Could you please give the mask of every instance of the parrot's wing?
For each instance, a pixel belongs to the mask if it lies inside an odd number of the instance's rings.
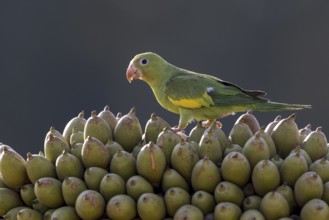
[[[267,94],[261,91],[255,90],[245,90],[239,87],[234,84],[224,81],[212,76],[201,74],[193,74],[189,73],[191,74],[186,74],[175,76],[168,80],[166,86],[166,94],[168,98],[171,102],[177,106],[187,108],[196,108],[207,107],[216,105],[221,106],[236,105],[247,104],[251,104],[257,102],[267,102],[268,100],[261,97]]]

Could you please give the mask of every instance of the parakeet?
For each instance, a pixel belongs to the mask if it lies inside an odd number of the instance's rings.
[[[145,81],[151,88],[157,100],[162,107],[170,111],[180,115],[179,123],[175,130],[178,131],[185,129],[190,121],[195,120],[199,121],[204,120],[215,120],[237,112],[241,112],[249,110],[270,111],[298,110],[312,107],[309,105],[291,104],[272,102],[265,98],[266,93],[258,90],[245,90],[234,84],[210,75],[198,73],[181,68],[171,64],[155,53],[148,52],[136,55],[129,64],[126,74],[127,80],[130,82],[135,79],[139,79]]]

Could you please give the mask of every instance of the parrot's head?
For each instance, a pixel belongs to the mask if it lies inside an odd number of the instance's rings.
[[[150,86],[154,85],[159,82],[168,77],[166,74],[166,68],[169,64],[163,58],[156,54],[151,52],[146,52],[148,53],[142,53],[135,56],[131,61],[128,67],[126,74],[127,80],[130,82],[135,79],[139,79],[143,80],[149,84]]]

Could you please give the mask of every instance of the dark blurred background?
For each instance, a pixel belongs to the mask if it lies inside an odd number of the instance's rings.
[[[196,71],[211,74],[228,81],[234,82],[244,88],[265,90],[271,100],[290,103],[313,104],[312,110],[298,111],[296,121],[300,129],[311,122],[313,130],[318,126],[322,126],[325,133],[329,131],[329,85],[329,2],[304,0],[288,1],[213,1],[209,2],[168,0],[164,1],[111,1],[107,0],[83,1],[1,0],[0,8],[0,141],[11,146],[24,155],[29,151],[35,153],[43,149],[44,138],[51,125],[61,132],[66,123],[83,109],[88,119],[91,110],[101,111],[107,103],[113,113],[121,112],[125,115],[133,105],[137,107],[137,114],[143,128],[151,113],[155,112],[174,126],[178,123],[178,116],[161,108],[146,83],[138,80],[129,85],[125,77],[125,71],[130,60],[135,54],[148,51],[156,52],[175,65]],[[289,116],[292,112],[268,113],[254,112],[261,125],[265,125],[274,119],[276,115]],[[238,115],[220,120],[224,125],[224,131],[229,132]],[[188,131],[195,125],[190,125]]]

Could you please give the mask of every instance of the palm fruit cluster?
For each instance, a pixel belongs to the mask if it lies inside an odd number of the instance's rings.
[[[4,144],[0,145],[0,215],[5,219],[32,220],[45,219],[59,220],[64,219],[100,219],[127,220],[131,219],[154,220],[166,219],[183,220],[220,219],[263,220],[313,219],[322,220],[329,219],[329,157],[326,137],[319,127],[312,131],[310,124],[300,130],[295,121],[295,114],[285,118],[278,117],[266,126],[261,127],[255,116],[250,112],[241,115],[231,129],[228,135],[214,122],[206,129],[200,121],[188,134],[173,132],[167,122],[153,113],[147,122],[143,133],[134,107],[127,115],[118,114],[116,117],[106,106],[98,115],[95,110],[87,120],[83,112],[69,121],[61,134],[52,126],[44,139],[44,151],[37,154],[27,153],[26,160],[12,148]]]

